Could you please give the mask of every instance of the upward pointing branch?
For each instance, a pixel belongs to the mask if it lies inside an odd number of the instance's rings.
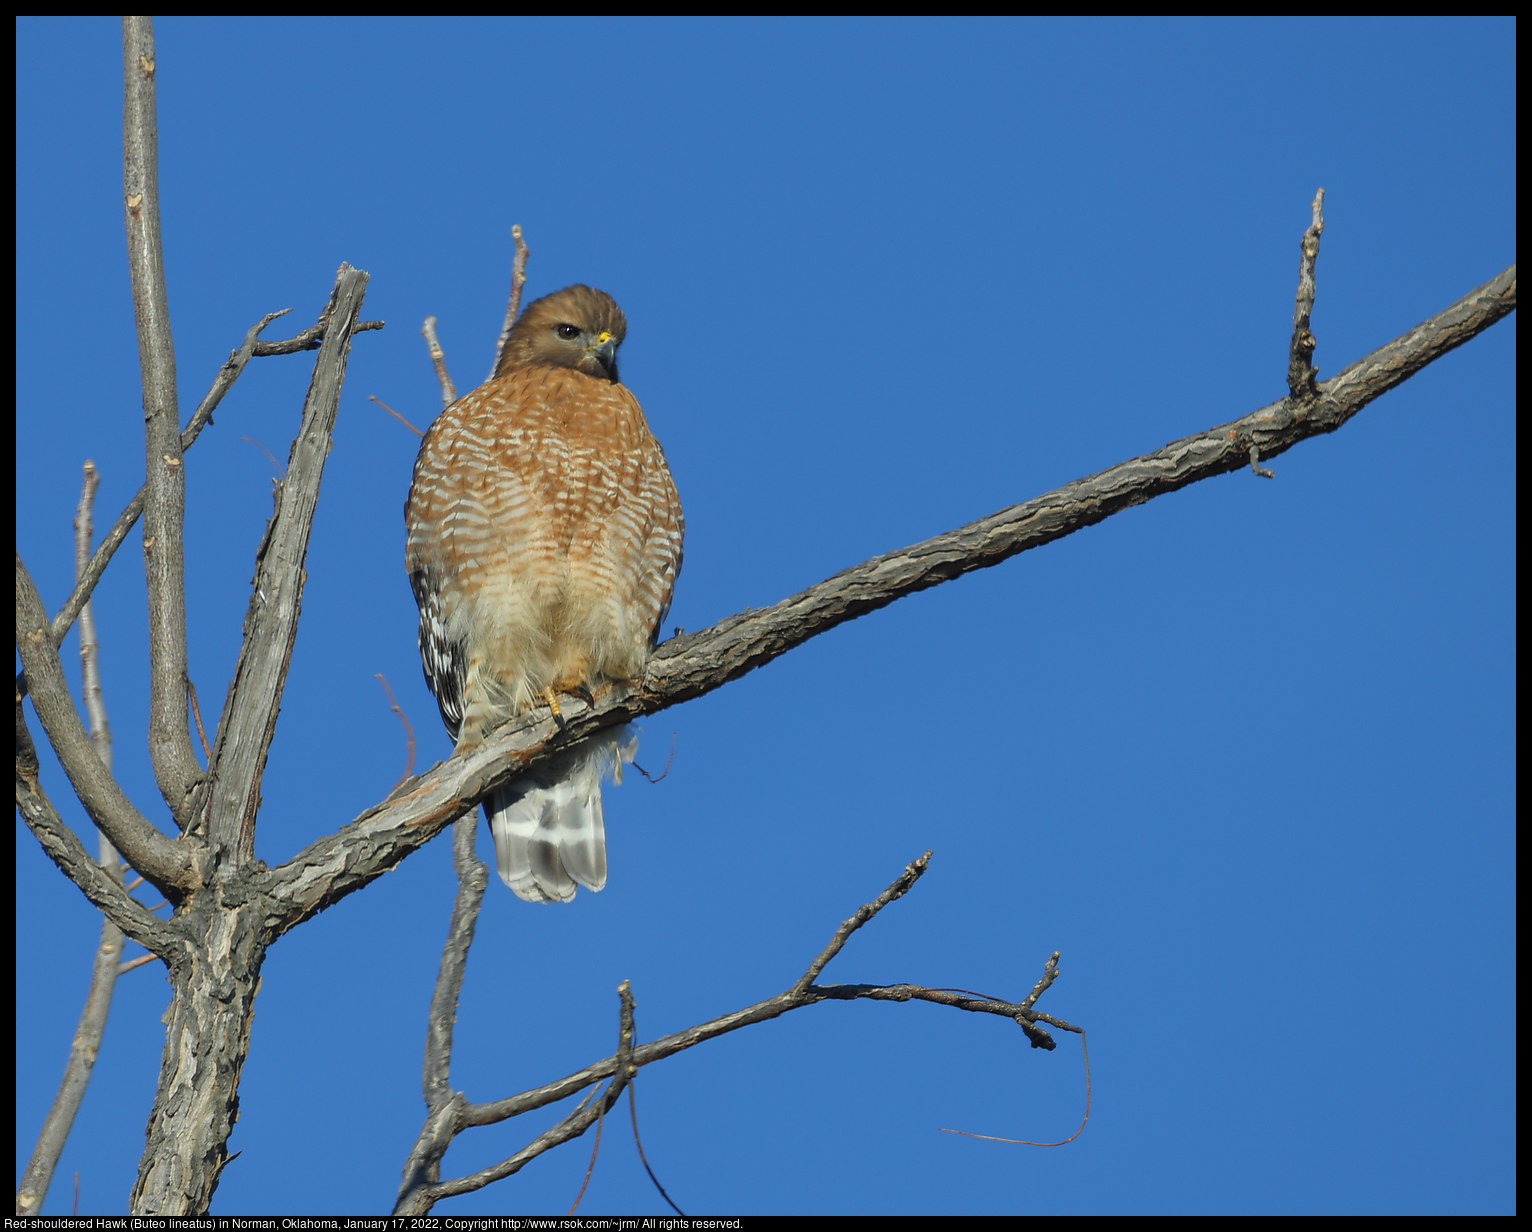
[[[146,449],[146,488],[143,535],[148,602],[151,671],[149,745],[157,785],[178,822],[184,822],[190,791],[201,776],[190,738],[186,698],[187,663],[185,617],[183,531],[185,492],[176,390],[175,357],[163,268],[158,189],[154,35],[150,16],[123,17],[124,86],[124,202],[130,277],[140,353]]]

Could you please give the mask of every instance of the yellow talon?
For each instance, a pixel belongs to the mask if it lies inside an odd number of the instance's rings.
[[[561,711],[557,701],[555,693],[551,686],[545,688],[541,694],[542,699],[546,702],[550,709],[552,716],[556,718],[562,717]]]

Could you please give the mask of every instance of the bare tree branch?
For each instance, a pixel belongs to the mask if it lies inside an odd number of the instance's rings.
[[[193,881],[190,849],[167,838],[133,807],[102,762],[86,734],[72,700],[39,596],[18,554],[16,566],[16,601],[17,641],[29,694],[54,750],[89,816],[136,869],[170,898]],[[80,877],[61,861],[60,867],[85,889]],[[85,856],[95,873],[100,874],[99,866]],[[61,857],[45,842],[56,862]]]
[[[432,315],[425,318],[421,333],[426,339],[434,370],[440,386],[444,409],[457,399],[457,392],[448,372],[443,349],[440,345],[435,329],[437,318]]]
[[[1312,356],[1317,343],[1309,328],[1316,292],[1315,269],[1323,226],[1323,209],[1324,188],[1319,188],[1312,204],[1312,223],[1302,236],[1299,283],[1295,303],[1293,336],[1291,340],[1288,370],[1288,384],[1291,397],[1297,401],[1318,397],[1317,371],[1312,364]]]
[[[105,570],[113,555],[142,514],[147,492],[145,484],[118,517],[78,578],[74,590],[51,622],[54,644],[59,646]],[[285,309],[265,316],[248,330],[243,343],[220,369],[211,388],[180,435],[182,454],[190,448],[205,425],[211,422],[212,413],[235,382],[253,353],[258,334],[273,320],[291,310]]]
[[[87,851],[76,835],[61,819],[39,784],[17,773],[16,801],[19,812],[45,852],[81,890],[87,898],[129,937],[163,959],[177,946],[178,930],[174,924],[158,918],[128,893]]]
[[[399,780],[395,784],[393,790],[397,790],[401,786],[412,776],[416,748],[413,728],[402,708],[396,700],[386,678],[380,673],[374,673],[384,689],[392,711],[398,715],[405,732],[407,747],[407,765]]]
[[[123,933],[109,917],[103,915],[102,932],[93,967],[91,981],[58,1091],[43,1124],[17,1193],[16,1212],[20,1215],[35,1214],[40,1208],[88,1084],[104,1032],[123,947]],[[91,605],[86,602],[79,615],[83,699],[89,719],[92,744],[108,773],[112,764],[110,732],[100,686],[97,643]],[[77,581],[88,563],[92,533],[92,508],[99,477],[93,462],[87,459],[75,521],[75,568]],[[104,873],[121,885],[121,870],[117,853],[105,836],[98,833],[99,863]]]
[[[525,272],[529,250],[523,239],[522,229],[519,224],[512,224],[511,231],[514,248],[511,282],[506,313],[496,347],[494,360],[487,380],[492,380],[497,374],[506,343],[520,311],[521,300],[525,282]]]
[[[911,863],[881,895],[845,920],[802,978],[783,994],[641,1046],[633,1045],[631,993],[626,980],[620,987],[623,1006],[618,1053],[555,1082],[493,1103],[473,1104],[441,1087],[406,1171],[394,1215],[423,1215],[439,1199],[473,1191],[511,1175],[544,1152],[585,1132],[610,1109],[638,1069],[712,1038],[826,1000],[870,999],[900,1002],[918,1000],[1010,1018],[1026,1029],[1035,1047],[1053,1048],[1053,1040],[1034,1025],[1044,1020],[1077,1033],[1080,1028],[1048,1017],[1031,1008],[1056,971],[1058,953],[1051,956],[1044,978],[1025,1002],[1014,1004],[943,989],[930,989],[915,985],[814,985],[809,980],[838,953],[852,934],[912,887],[929,865],[930,851]],[[579,1107],[516,1154],[492,1166],[450,1181],[434,1181],[441,1157],[454,1136],[467,1128],[493,1124],[567,1098],[610,1077],[614,1080],[598,1099]],[[433,1017],[447,1007],[433,1004]],[[1047,1042],[1039,1045],[1034,1032]]]
[[[598,690],[596,708],[571,698],[560,721],[536,714],[504,724],[474,751],[434,765],[336,833],[321,838],[265,877],[264,890],[288,908],[277,928],[283,931],[381,875],[498,787],[601,728],[651,714],[711,691],[833,627],[917,592],[1048,543],[1149,499],[1246,466],[1252,443],[1269,458],[1310,437],[1335,431],[1376,398],[1513,311],[1517,302],[1515,265],[1418,326],[1386,344],[1319,386],[1319,398],[1310,404],[1283,399],[1231,423],[1219,425],[924,542],[871,559],[766,609],[745,610],[701,632],[679,636],[658,646],[637,691],[614,685]]]
[[[423,437],[423,433],[396,411],[374,395],[369,395],[369,399],[376,403],[418,437]]]
[[[275,510],[257,554],[256,578],[246,616],[243,643],[227,693],[208,773],[211,788],[205,799],[207,834],[226,876],[252,851],[254,819],[259,805],[259,786],[276,720],[296,632],[305,574],[306,550],[336,414],[352,336],[369,276],[342,264],[332,295],[328,323],[307,396],[299,431],[291,447],[286,478],[274,487]]]
[[[124,190],[130,276],[139,343],[146,447],[146,473],[143,541],[149,612],[150,678],[149,746],[156,782],[177,821],[185,817],[190,790],[202,775],[192,749],[184,684],[187,673],[185,615],[183,529],[185,490],[177,404],[175,358],[163,269],[158,181],[154,38],[151,17],[123,17],[124,90]]]
[[[325,339],[331,310],[333,306],[333,300],[321,316],[319,322],[290,339],[273,342],[258,342],[253,351],[254,356],[271,356],[297,353],[303,351],[320,349]],[[351,334],[367,331],[384,329],[386,323],[381,321],[357,321],[351,328]]]

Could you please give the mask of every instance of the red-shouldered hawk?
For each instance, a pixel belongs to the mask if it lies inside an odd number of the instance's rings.
[[[632,393],[618,382],[616,352],[626,333],[625,315],[607,293],[576,284],[531,303],[516,321],[492,379],[446,408],[423,437],[406,506],[406,568],[420,611],[419,644],[425,676],[459,751],[475,746],[493,724],[543,701],[556,709],[556,694],[640,678],[671,599],[682,556],[683,513],[664,455]],[[600,891],[607,878],[600,779],[619,776],[637,744],[627,727],[608,729],[485,800],[500,876],[520,898],[535,902],[570,901],[578,884]]]

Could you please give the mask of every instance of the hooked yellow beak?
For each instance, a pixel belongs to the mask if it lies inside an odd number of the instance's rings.
[[[617,347],[617,343],[613,335],[607,331],[602,331],[597,335],[594,343],[587,350],[603,361],[604,366],[610,366],[614,359]]]

